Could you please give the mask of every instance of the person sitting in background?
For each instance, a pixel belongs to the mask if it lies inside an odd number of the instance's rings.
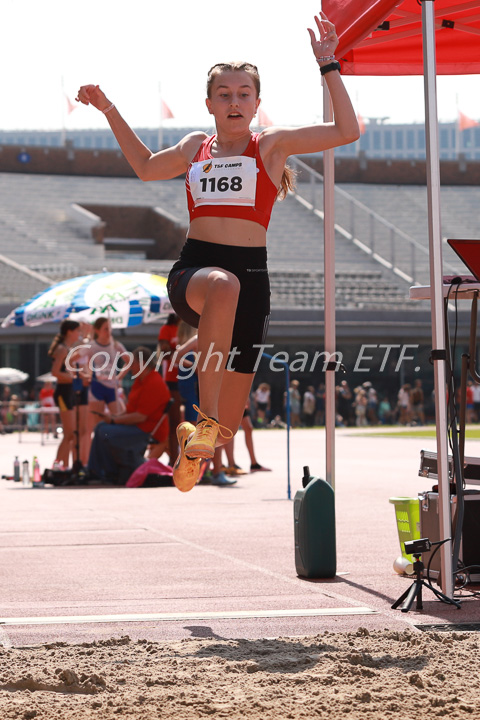
[[[101,420],[95,429],[91,447],[88,468],[92,476],[100,480],[120,485],[124,485],[134,471],[144,460],[144,455],[151,433],[157,442],[163,446],[163,451],[167,448],[169,433],[169,424],[167,415],[161,420],[171,395],[162,377],[155,370],[155,362],[147,362],[152,353],[148,348],[141,346],[133,350],[130,371],[135,379],[129,394],[125,412],[117,414],[98,413]]]

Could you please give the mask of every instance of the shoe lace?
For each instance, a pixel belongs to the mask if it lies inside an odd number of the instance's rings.
[[[202,419],[200,422],[205,422],[205,424],[201,426],[197,426],[197,433],[200,440],[204,435],[208,437],[208,427],[217,427],[219,434],[225,439],[229,439],[233,438],[233,432],[227,427],[222,425],[214,419],[204,414],[197,405],[193,404],[193,409],[198,412]],[[222,432],[226,430],[226,434]]]

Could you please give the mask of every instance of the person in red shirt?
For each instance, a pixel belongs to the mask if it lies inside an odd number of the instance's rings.
[[[162,354],[163,359],[161,367],[163,377],[174,401],[170,407],[169,412],[170,426],[168,448],[169,462],[172,467],[178,455],[178,442],[176,432],[177,425],[180,423],[180,416],[181,398],[178,386],[178,367],[173,358],[173,354],[178,344],[178,327],[180,319],[174,312],[168,316],[166,324],[161,327],[158,337],[158,346],[157,351]]]
[[[104,481],[124,485],[134,471],[144,460],[144,454],[151,435],[166,448],[169,434],[169,424],[167,415],[163,418],[167,404],[170,399],[170,392],[164,380],[156,371],[154,362],[147,363],[152,354],[148,348],[140,346],[133,351],[130,371],[135,379],[129,394],[125,412],[113,415],[100,413],[102,420],[96,427],[92,442],[88,464],[88,468],[92,476]]]

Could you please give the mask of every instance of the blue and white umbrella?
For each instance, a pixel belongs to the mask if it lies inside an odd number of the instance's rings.
[[[114,329],[134,326],[154,321],[172,312],[166,289],[166,278],[155,274],[136,272],[105,272],[69,279],[55,284],[36,295],[11,312],[2,323],[2,328],[12,324],[19,326],[36,326],[49,322],[61,321],[66,318],[92,323],[99,317],[104,316],[109,318]]]

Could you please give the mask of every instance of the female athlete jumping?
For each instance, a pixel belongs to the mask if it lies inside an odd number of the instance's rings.
[[[199,423],[182,423],[176,428],[181,451],[174,467],[174,482],[181,491],[190,490],[197,482],[202,458],[212,458],[216,446],[229,441],[239,427],[252,383],[259,349],[266,335],[270,310],[266,247],[266,233],[274,201],[286,194],[292,185],[292,175],[285,163],[290,155],[312,153],[355,141],[359,136],[357,120],[339,72],[340,66],[333,54],[339,42],[334,27],[321,12],[315,19],[317,33],[309,28],[313,53],[329,89],[334,111],[334,122],[297,128],[271,127],[254,134],[249,128],[260,104],[260,81],[257,67],[245,62],[221,63],[211,68],[208,75],[206,106],[215,119],[216,133],[210,137],[201,131],[188,134],[175,146],[153,153],[142,143],[97,85],[85,85],[79,89],[77,100],[104,112],[126,158],[138,176],[144,181],[169,179],[185,173],[190,224],[186,243],[169,276],[169,295],[174,310],[185,321],[198,329]]]

